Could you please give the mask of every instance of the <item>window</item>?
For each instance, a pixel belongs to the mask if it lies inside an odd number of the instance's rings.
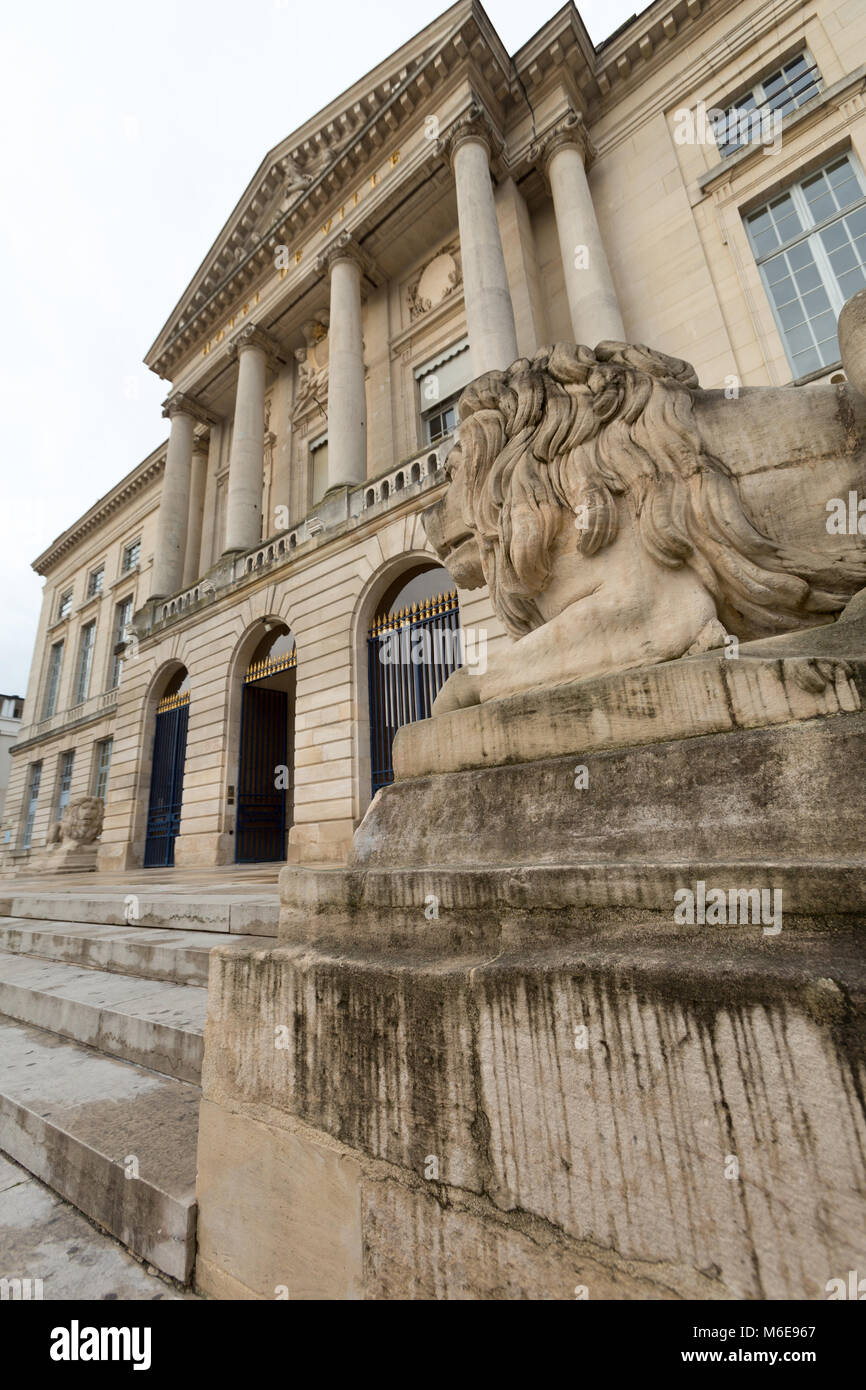
[[[109,737],[96,743],[96,753],[93,788],[93,796],[100,798],[104,803],[106,795],[113,744],[113,739]]]
[[[748,235],[795,379],[837,362],[840,356],[836,330],[837,319],[845,301],[866,285],[866,184],[851,155],[837,158],[745,218]]]
[[[42,769],[42,761],[31,764],[27,803],[27,808],[22,837],[21,845],[23,849],[29,849],[32,841],[32,835],[38,801]]]
[[[49,718],[55,713],[64,648],[64,641],[62,640],[52,645],[50,652],[42,715],[43,720]]]
[[[134,569],[138,566],[140,557],[141,543],[140,538],[124,547],[122,555],[121,572],[126,573]]]
[[[87,593],[87,599],[91,598],[101,593],[103,588],[104,576],[104,565],[91,572],[88,578]]]
[[[803,52],[753,86],[728,108],[724,118],[715,124],[714,131],[720,154],[722,158],[761,135],[761,112],[780,112],[783,117],[804,104],[821,90],[822,82],[817,66],[808,53]]]
[[[59,822],[70,799],[71,787],[75,753],[73,749],[61,753],[56,814],[56,818]]]
[[[65,592],[60,596],[57,615],[58,621],[67,617],[71,611],[73,592],[74,591],[70,590]]]
[[[312,479],[311,488],[311,505],[315,506],[323,497],[328,487],[328,436],[326,435],[312,442],[310,446]]]
[[[423,429],[423,443],[428,444],[436,443],[455,429],[457,422],[457,403],[460,394],[472,377],[472,372],[468,338],[463,338],[439,355],[416,368],[414,374],[418,384],[419,404]]]
[[[89,688],[92,665],[96,626],[95,621],[89,623],[81,630],[75,696],[75,704],[80,704],[87,699]]]
[[[113,689],[120,685],[123,663],[123,654],[116,649],[125,641],[125,630],[131,618],[133,609],[133,599],[131,595],[117,604],[115,611],[114,642],[114,649],[109,688]]]
[[[427,436],[426,443],[433,444],[453,432],[457,423],[457,396],[450,401],[446,403],[438,410],[425,416],[425,421]]]

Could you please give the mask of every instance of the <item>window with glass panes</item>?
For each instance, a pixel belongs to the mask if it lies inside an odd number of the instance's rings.
[[[87,699],[89,688],[92,666],[96,626],[95,621],[86,625],[81,631],[75,696],[75,703],[79,704]]]
[[[94,774],[93,795],[99,798],[104,802],[106,797],[113,743],[113,738],[108,738],[98,742],[96,746],[96,756]]]
[[[127,572],[135,568],[139,562],[141,545],[140,538],[124,547],[121,568],[123,573]]]
[[[744,218],[747,232],[795,379],[820,370],[840,361],[836,326],[843,303],[866,284],[866,182],[852,155],[842,155]]]
[[[133,606],[133,600],[130,596],[117,604],[115,611],[114,646],[116,647],[123,642],[126,628],[132,616]],[[112,658],[112,664],[109,688],[119,687],[123,664],[123,654],[115,651]]]
[[[62,753],[60,762],[56,816],[56,820],[60,820],[65,809],[69,803],[75,755],[74,750],[69,750]]]
[[[724,119],[716,123],[714,132],[720,153],[723,158],[751,139],[759,139],[762,131],[760,113],[780,111],[784,117],[821,91],[822,81],[817,66],[808,53],[803,52],[753,86],[728,108]]]
[[[104,579],[104,567],[103,565],[90,573],[88,580],[87,593],[88,598],[94,597],[102,591]]]
[[[49,718],[55,713],[58,693],[64,646],[63,640],[52,645],[49,656],[49,660],[42,714],[43,719]]]
[[[31,846],[33,829],[38,802],[42,770],[42,761],[31,764],[28,791],[27,808],[22,835],[22,848],[27,849]]]
[[[67,591],[60,596],[58,607],[58,621],[67,617],[71,610],[73,596],[72,591]]]

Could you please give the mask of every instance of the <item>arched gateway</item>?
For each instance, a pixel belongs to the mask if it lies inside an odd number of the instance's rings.
[[[285,624],[276,624],[262,637],[243,676],[237,792],[236,861],[242,863],[278,861],[286,858],[286,839],[292,820],[294,768],[294,729],[297,653],[294,637]]]
[[[370,723],[371,794],[393,781],[392,746],[397,730],[406,723],[430,717],[433,703],[444,682],[463,662],[457,593],[447,569],[432,563],[401,574],[382,595],[367,638]]]
[[[171,867],[174,863],[175,842],[180,826],[189,714],[189,677],[185,668],[180,668],[170,679],[157,703],[144,858],[144,867]]]

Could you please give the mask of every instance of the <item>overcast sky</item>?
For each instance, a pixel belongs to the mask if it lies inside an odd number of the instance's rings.
[[[0,385],[3,426],[0,557],[3,606],[0,627],[0,692],[24,695],[43,584],[30,568],[34,556],[165,438],[160,406],[169,387],[141,364],[147,350],[266,152],[448,7],[437,0],[233,0],[47,0],[38,4],[5,5],[2,26],[3,77],[0,86],[0,154],[4,215],[0,221],[3,332],[0,341]],[[561,6],[555,0],[487,0],[486,11],[511,54]],[[589,0],[578,7],[596,45],[641,6],[633,0]]]

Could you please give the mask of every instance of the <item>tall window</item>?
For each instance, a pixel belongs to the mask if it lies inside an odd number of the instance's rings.
[[[88,598],[94,597],[102,592],[104,580],[104,564],[91,572],[88,578],[87,593]]]
[[[87,699],[89,688],[92,666],[96,626],[96,622],[92,621],[81,630],[75,695],[75,704],[81,704]]]
[[[56,820],[60,820],[66,807],[69,803],[75,755],[74,750],[68,750],[61,753],[56,814]]]
[[[114,650],[109,688],[113,689],[120,685],[123,663],[123,655],[116,650],[124,641],[125,630],[131,618],[133,609],[133,599],[131,595],[116,605],[115,614],[114,637]]]
[[[58,606],[58,611],[57,615],[58,621],[67,617],[71,611],[73,591],[69,590],[60,595]]]
[[[33,828],[37,809],[42,770],[42,762],[31,763],[27,802],[27,808],[21,843],[23,849],[29,849],[31,845]]]
[[[98,742],[96,746],[96,755],[94,772],[93,795],[99,798],[104,802],[106,797],[113,743],[113,739],[109,737]]]
[[[64,648],[64,641],[62,640],[52,645],[50,652],[42,715],[44,720],[55,714]]]
[[[140,538],[125,546],[122,554],[121,571],[123,573],[129,572],[137,567],[139,562],[141,545]]]
[[[724,120],[719,120],[714,131],[720,154],[723,158],[761,132],[761,112],[778,111],[784,116],[803,105],[821,90],[822,82],[817,66],[808,53],[803,52],[750,88],[728,107]]]
[[[472,377],[468,339],[464,338],[438,356],[416,368],[414,374],[417,382],[424,444],[433,444],[453,432],[457,423],[457,403],[461,392]]]
[[[866,284],[866,183],[852,156],[844,154],[746,217],[746,228],[795,379],[840,361],[836,326],[843,303]]]

